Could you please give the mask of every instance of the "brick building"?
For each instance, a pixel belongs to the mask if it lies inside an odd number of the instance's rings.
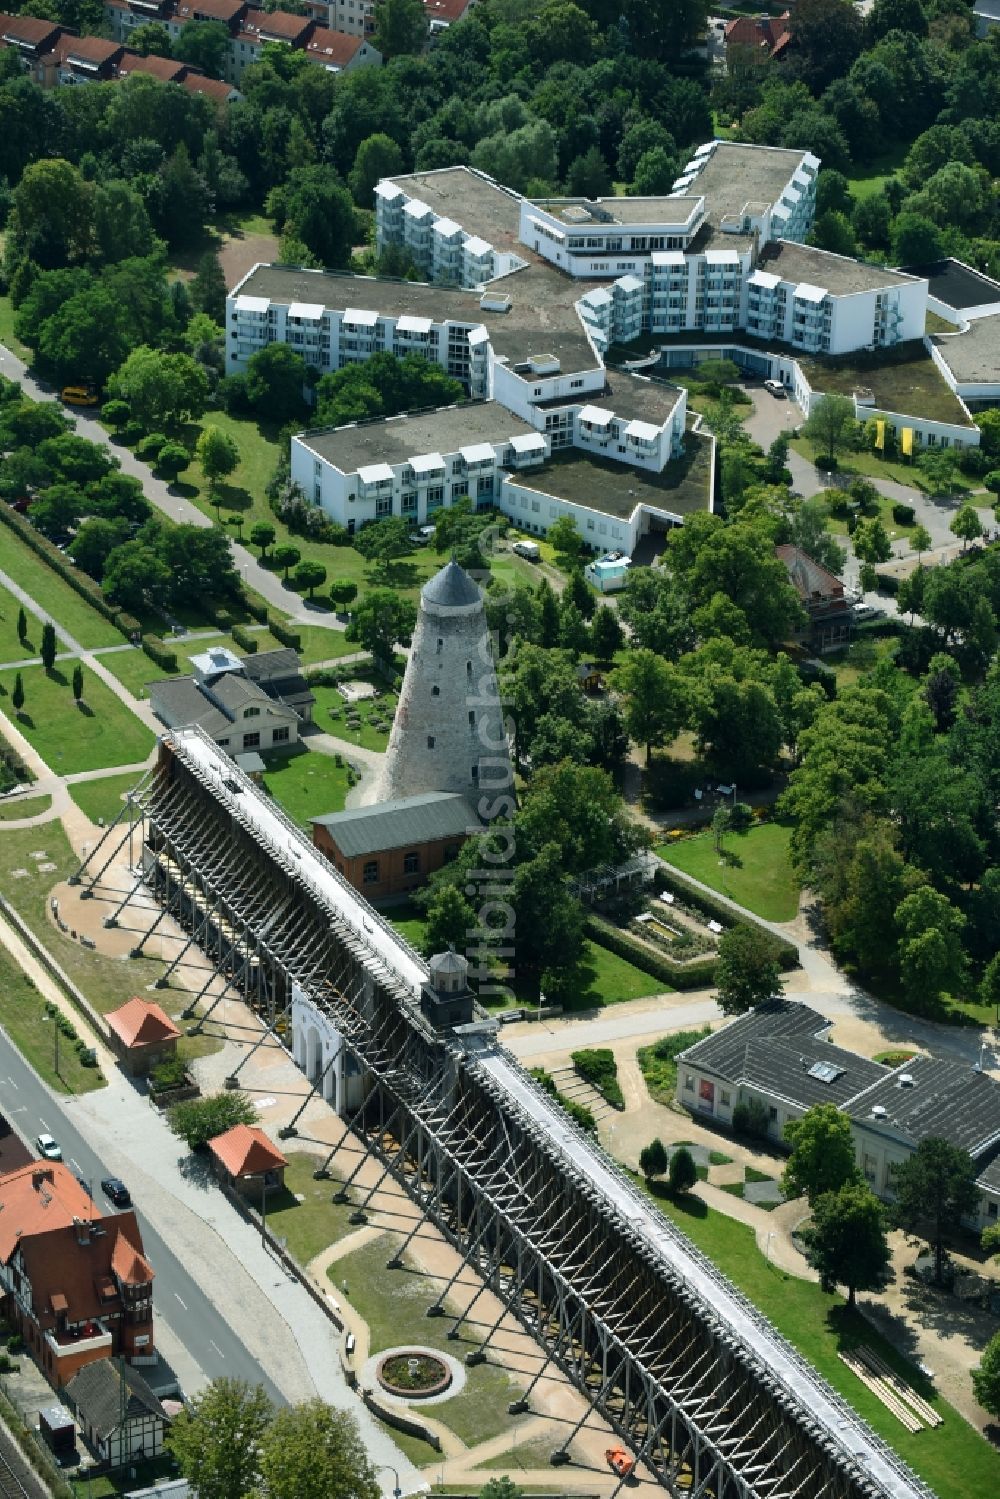
[[[405,894],[423,885],[431,874],[456,857],[468,834],[480,826],[473,801],[459,793],[429,792],[368,807],[357,808],[312,819],[313,841],[349,883],[372,901]]]
[[[147,1077],[156,1066],[174,1056],[181,1032],[158,1004],[136,996],[105,1017],[109,1028],[111,1045],[123,1070],[129,1077]]]

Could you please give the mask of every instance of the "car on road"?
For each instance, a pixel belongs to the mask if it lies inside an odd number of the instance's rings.
[[[72,385],[61,389],[61,399],[65,404],[84,406],[97,406],[99,402],[99,397],[93,386]]]
[[[101,1186],[103,1191],[116,1207],[125,1208],[131,1206],[131,1199],[128,1189],[120,1179],[113,1177],[102,1179]]]
[[[36,1139],[36,1146],[41,1156],[47,1160],[62,1161],[62,1149],[51,1134],[42,1132]]]
[[[765,389],[774,396],[781,398],[785,397],[786,393],[785,387],[780,380],[768,379],[764,381]]]

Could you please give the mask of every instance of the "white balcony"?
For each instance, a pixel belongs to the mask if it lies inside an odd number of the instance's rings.
[[[71,1332],[54,1333],[47,1330],[44,1335],[46,1345],[56,1359],[60,1359],[85,1353],[110,1351],[112,1347],[112,1335],[99,1320],[91,1324],[97,1331],[85,1336],[82,1331],[78,1337]]]

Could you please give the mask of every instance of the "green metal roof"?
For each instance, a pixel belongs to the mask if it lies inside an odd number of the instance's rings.
[[[386,802],[376,806],[358,808],[311,818],[312,823],[325,827],[345,859],[398,848],[413,846],[443,838],[464,836],[481,828],[473,802],[458,793],[432,792]]]

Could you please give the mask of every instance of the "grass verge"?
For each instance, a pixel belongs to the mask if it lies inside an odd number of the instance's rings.
[[[110,825],[123,809],[125,795],[137,785],[142,778],[142,773],[128,772],[123,774],[73,784],[68,788],[73,801],[95,824],[102,820],[105,825]]]
[[[0,949],[0,1023],[14,1044],[43,1080],[55,1091],[67,1094],[81,1094],[104,1086],[106,1081],[97,1067],[83,1067],[73,1043],[68,1037],[60,1036],[58,1072],[55,1066],[55,1022],[45,1011],[44,1001],[34,983],[11,959],[5,949]]]
[[[311,817],[343,810],[348,788],[348,771],[345,764],[337,765],[337,758],[301,745],[286,753],[273,753],[264,755],[266,770],[262,781],[266,789],[292,819],[309,831]]]
[[[149,756],[155,737],[92,671],[84,669],[83,703],[76,705],[72,696],[70,663],[62,662],[48,674],[42,666],[25,668],[21,673],[25,701],[19,717],[14,714],[11,699],[17,674],[12,669],[0,673],[0,696],[4,710],[54,773],[65,774],[140,762]]]
[[[0,569],[15,579],[37,605],[52,616],[54,620],[85,648],[122,643],[123,637],[113,624],[96,611],[6,526],[0,526]],[[40,641],[40,628],[29,623],[29,638]],[[60,641],[59,648],[64,649],[64,643]]]
[[[0,823],[15,821],[24,818],[34,817],[48,811],[51,807],[52,799],[48,793],[25,797],[17,797],[0,802]]]
[[[655,851],[673,865],[766,920],[784,922],[793,920],[798,910],[800,888],[792,869],[790,854],[790,825],[772,822],[753,827],[744,833],[726,835],[723,843],[724,855],[720,861],[712,834],[705,834],[659,846]]]
[[[355,1230],[348,1221],[353,1208],[348,1204],[336,1204],[331,1200],[338,1184],[329,1180],[315,1181],[313,1174],[322,1158],[303,1152],[288,1154],[282,1192],[268,1192],[267,1220],[270,1231],[285,1240],[291,1252],[303,1267],[323,1250]]]

